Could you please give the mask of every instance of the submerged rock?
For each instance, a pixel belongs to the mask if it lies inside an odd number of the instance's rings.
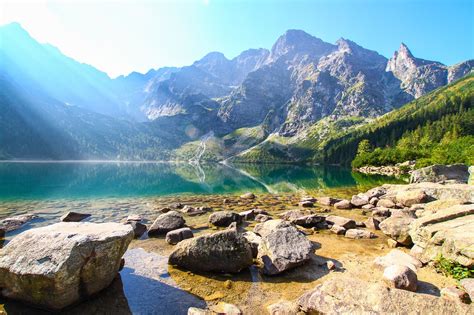
[[[468,183],[469,175],[468,166],[463,164],[455,164],[453,165],[434,165],[415,170],[411,174],[410,183],[433,182],[435,183],[447,181],[457,183]]]
[[[148,234],[150,237],[164,235],[170,231],[178,229],[185,226],[185,221],[181,214],[176,211],[170,211],[160,215],[153,223],[149,229]]]
[[[250,266],[253,260],[251,247],[248,241],[239,233],[231,229],[197,237],[180,242],[169,257],[169,263],[192,271],[217,272],[227,272],[234,273]]]
[[[403,265],[391,265],[386,267],[384,271],[383,276],[384,281],[389,287],[411,291],[416,292],[418,284],[417,275],[415,271],[408,267]]]
[[[27,214],[23,215],[20,215],[7,218],[0,220],[0,229],[4,230],[5,232],[9,232],[18,229],[31,220],[35,218],[37,218],[37,216],[32,214]]]
[[[31,229],[20,234],[7,244],[0,252],[0,282],[1,294],[5,297],[20,300],[44,308],[55,310],[59,310],[95,294],[110,285],[118,272],[122,257],[133,237],[133,232],[131,226],[115,223],[59,223],[44,227]]]
[[[263,236],[258,249],[258,260],[263,266],[263,273],[269,275],[274,275],[303,264],[310,259],[313,253],[313,248],[312,244],[298,229],[293,226],[287,226],[274,229],[267,234]]]
[[[228,227],[231,223],[235,222],[240,224],[242,221],[242,217],[237,213],[229,211],[219,211],[212,213],[209,217],[209,223],[215,226],[222,227]]]
[[[190,228],[184,227],[186,228],[182,228],[168,232],[166,235],[165,239],[168,244],[170,244],[174,245],[186,239],[188,239],[194,237],[193,233]]]
[[[431,295],[419,294],[413,292],[385,287],[378,283],[371,283],[362,281],[354,278],[342,277],[338,277],[326,281],[318,286],[313,290],[306,293],[298,299],[298,303],[302,311],[312,314],[412,314],[422,311],[423,314],[468,314],[472,310],[468,305],[457,303]]]
[[[63,215],[60,219],[60,221],[65,222],[79,222],[91,216],[91,214],[82,213],[74,212],[71,211]]]

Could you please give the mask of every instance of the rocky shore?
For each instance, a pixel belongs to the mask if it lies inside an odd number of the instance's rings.
[[[173,281],[172,286],[191,293],[206,301],[206,306],[196,304],[185,311],[189,314],[249,314],[266,312],[272,314],[326,313],[411,313],[421,309],[432,314],[473,314],[473,280],[468,278],[458,282],[437,272],[436,264],[440,257],[472,273],[474,268],[474,187],[464,182],[465,174],[437,168],[418,172],[413,183],[405,185],[384,185],[344,198],[303,194],[282,196],[245,194],[240,196],[176,197],[158,205],[147,201],[150,210],[134,214],[124,210],[123,217],[108,218],[116,223],[93,223],[98,214],[79,211],[59,212],[56,220],[64,222],[27,229],[13,237],[0,251],[0,294],[4,297],[46,309],[59,310],[85,300],[107,289],[122,267],[124,253],[136,250],[159,254],[163,259],[163,266]],[[7,238],[18,229],[22,231],[42,213],[31,214],[0,220],[0,230],[6,231]],[[134,256],[125,254],[127,267],[139,263]]]

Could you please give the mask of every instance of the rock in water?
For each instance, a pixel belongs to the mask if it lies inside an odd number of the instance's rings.
[[[178,244],[175,250],[169,257],[169,264],[176,265],[197,272],[203,271],[208,272],[227,272],[234,273],[248,267],[252,264],[252,251],[249,242],[239,233],[234,230],[226,230],[207,235],[205,235],[183,241]]]
[[[186,228],[182,228],[168,232],[166,235],[166,242],[173,245],[177,244],[182,241],[182,240],[187,239],[194,237],[192,230],[190,228],[184,227]]]
[[[209,223],[215,226],[222,227],[226,227],[230,225],[231,223],[235,222],[240,224],[242,221],[242,217],[237,213],[229,211],[220,211],[212,213],[209,217]]]
[[[258,248],[258,259],[263,266],[263,273],[269,275],[274,275],[303,264],[310,259],[313,252],[313,248],[312,244],[298,229],[293,226],[286,226],[288,227],[278,228],[263,236],[260,244]]]
[[[410,179],[410,183],[433,182],[445,182],[447,181],[457,183],[468,183],[469,175],[468,166],[461,164],[457,164],[453,165],[434,165],[419,169],[412,172]]]
[[[80,213],[74,212],[71,211],[63,215],[60,219],[60,221],[65,222],[79,222],[91,216],[91,214]]]
[[[26,214],[24,215],[20,215],[3,219],[4,220],[0,220],[0,229],[4,230],[5,232],[9,232],[17,229],[21,227],[32,219],[37,218],[37,216],[32,214]]]
[[[406,290],[414,292],[417,290],[418,281],[416,272],[410,268],[406,266],[402,265],[392,265],[385,268],[383,275],[384,281],[389,287]]]
[[[134,237],[136,238],[140,238],[147,230],[147,226],[137,221],[127,221],[125,224],[132,226],[134,233]]]
[[[170,231],[178,229],[185,225],[185,221],[180,213],[176,211],[170,211],[160,215],[154,222],[149,229],[148,234],[150,236],[155,236],[164,235]]]
[[[114,223],[58,223],[49,226],[28,230],[18,235],[0,251],[0,283],[1,293],[4,297],[19,300],[44,308],[55,310],[59,310],[79,301],[83,300],[109,286],[118,273],[122,257],[133,237],[132,226]]]
[[[318,286],[313,290],[306,293],[299,298],[298,302],[302,311],[312,314],[412,314],[420,312],[424,314],[468,314],[473,311],[469,306],[434,296],[425,294],[418,294],[413,292],[385,287],[381,284],[362,281],[354,278],[342,277],[337,277],[326,281]]]

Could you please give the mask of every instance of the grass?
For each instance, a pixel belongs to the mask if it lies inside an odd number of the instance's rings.
[[[466,278],[470,278],[474,277],[474,268],[469,268],[462,265],[456,262],[450,260],[444,257],[440,254],[436,259],[434,265],[437,271],[445,275],[446,276],[450,276],[457,280],[461,280]]]

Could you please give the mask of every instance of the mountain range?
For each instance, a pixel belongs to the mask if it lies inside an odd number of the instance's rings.
[[[299,30],[289,30],[278,38],[271,49],[248,49],[230,61],[220,52],[211,52],[190,66],[153,69],[144,74],[135,72],[113,79],[92,66],[75,61],[51,45],[38,43],[17,22],[0,27],[0,159],[71,159],[188,160],[281,161],[290,162],[315,161],[319,144],[346,130],[369,124],[376,118],[400,107],[436,89],[456,81],[473,71],[474,59],[450,66],[415,57],[403,42],[390,59],[341,37],[334,45]],[[312,142],[311,147],[298,144]]]

